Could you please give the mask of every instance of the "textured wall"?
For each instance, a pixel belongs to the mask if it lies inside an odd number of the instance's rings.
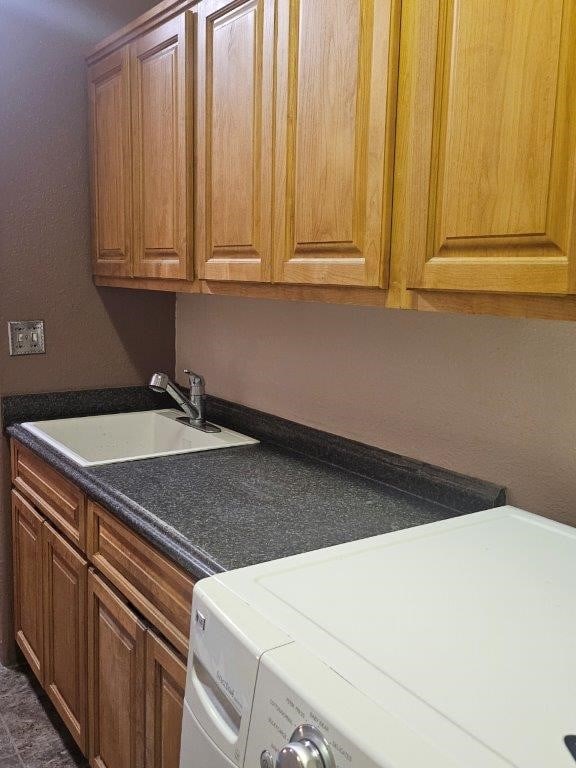
[[[8,493],[10,481],[9,452],[7,448],[7,442],[0,438],[0,663],[8,664],[14,660],[14,646],[12,628],[12,583],[11,572],[12,568],[11,547],[11,519]]]
[[[174,299],[171,295],[95,289],[91,281],[89,258],[89,216],[86,77],[83,56],[94,43],[154,5],[151,0],[0,0],[0,394],[141,384],[152,369],[172,370],[174,357]],[[11,634],[9,625],[10,569],[10,534],[7,467],[7,444],[0,439],[0,661],[10,658]],[[46,321],[47,354],[43,356],[8,358],[6,323],[8,319],[41,319]]]
[[[83,56],[96,41],[154,4],[149,0],[0,0],[0,381],[0,392],[47,391],[62,388],[126,385],[141,382],[152,368],[173,367],[173,297],[169,295],[95,289],[90,277],[86,78]],[[6,320],[43,318],[46,323],[47,355],[22,358],[8,358]]]
[[[318,428],[507,486],[512,503],[576,525],[576,324],[501,318],[456,316],[362,308],[228,298],[180,296],[177,301],[177,371],[186,365],[205,374],[209,392]]]

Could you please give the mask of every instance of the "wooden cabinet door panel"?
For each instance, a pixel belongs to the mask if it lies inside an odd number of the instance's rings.
[[[270,0],[246,0],[242,1],[206,0],[198,8],[198,49],[197,210],[197,262],[200,275],[208,280],[265,281],[270,280],[274,26],[274,3]]]
[[[88,685],[89,695],[90,763],[93,768],[144,768],[144,727],[145,627],[136,615],[99,576],[90,570],[88,578]]]
[[[571,84],[576,80],[576,3],[572,0],[529,0],[489,3],[471,1],[437,0],[418,6],[406,6],[401,64],[400,112],[398,125],[397,186],[395,193],[395,251],[408,261],[408,287],[425,289],[558,294],[576,291],[574,213],[576,202],[576,121]]]
[[[14,620],[16,641],[33,671],[42,684],[44,676],[43,626],[42,613],[42,533],[43,519],[25,499],[17,491],[12,491],[13,555],[14,595]]]
[[[275,282],[368,286],[387,285],[394,121],[397,65],[398,9],[396,0],[337,0],[329,3],[316,0],[278,0],[274,212]]]
[[[44,687],[66,725],[83,752],[87,750],[86,650],[87,639],[86,618],[87,562],[59,535],[48,524],[44,522],[43,561],[44,630],[45,663]]]
[[[128,48],[123,48],[90,66],[88,74],[90,118],[92,205],[93,271],[95,275],[104,276],[126,277],[132,275],[132,220],[130,90]]]
[[[189,66],[188,37],[193,16],[187,12],[161,25],[137,39],[131,46],[133,158],[134,200],[134,273],[136,277],[188,278],[189,182],[192,176],[192,166],[187,133],[192,129],[188,113],[191,108],[191,80],[187,71]]]
[[[149,630],[147,636],[146,671],[146,730],[147,752],[146,768],[178,768],[179,764],[183,706],[186,680],[186,663],[164,642]]]

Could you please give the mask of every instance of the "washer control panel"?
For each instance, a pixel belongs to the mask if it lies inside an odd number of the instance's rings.
[[[270,650],[261,657],[249,729],[245,768],[377,768],[377,763],[361,750],[356,742],[358,735],[355,725],[373,705],[336,673],[316,658],[306,653],[294,643]],[[353,705],[356,697],[360,698],[360,706]]]

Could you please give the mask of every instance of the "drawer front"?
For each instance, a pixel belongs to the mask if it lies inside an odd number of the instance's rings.
[[[193,584],[193,579],[139,536],[94,502],[88,501],[88,526],[87,549],[90,560],[122,593],[183,655],[187,657]]]
[[[86,540],[86,499],[83,493],[73,484],[58,473],[39,457],[16,442],[12,440],[12,479],[14,487],[33,503],[65,536],[81,550],[85,552]]]

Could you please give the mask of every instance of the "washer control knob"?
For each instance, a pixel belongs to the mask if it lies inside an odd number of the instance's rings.
[[[335,768],[334,758],[327,741],[316,727],[308,725],[300,725],[292,735],[289,744],[280,750],[276,763],[276,768]]]

